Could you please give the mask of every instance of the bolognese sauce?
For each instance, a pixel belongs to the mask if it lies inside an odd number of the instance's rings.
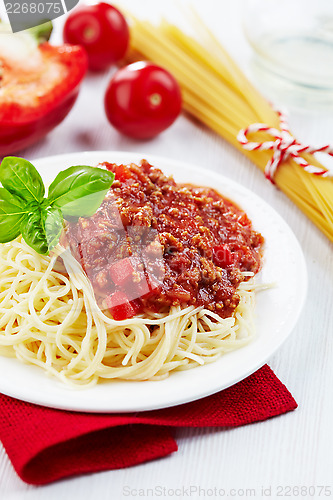
[[[123,320],[145,311],[153,313],[164,312],[169,306],[186,305],[202,306],[224,318],[230,316],[239,303],[237,289],[240,283],[248,278],[249,273],[257,273],[260,268],[263,237],[253,229],[252,224],[244,211],[213,189],[176,183],[173,178],[166,175],[143,159],[141,164],[119,165],[108,163],[102,164],[109,170],[115,172],[115,180],[98,211],[91,217],[68,223],[67,236],[71,250],[89,277],[97,295],[101,297],[115,319]]]

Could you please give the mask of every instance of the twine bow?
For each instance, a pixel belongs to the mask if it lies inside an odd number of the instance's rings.
[[[274,176],[276,171],[280,164],[291,156],[295,162],[306,171],[317,176],[327,177],[332,175],[330,171],[323,167],[319,167],[309,164],[305,159],[300,156],[301,153],[307,153],[324,152],[333,157],[333,147],[329,145],[317,148],[302,144],[295,139],[290,132],[286,116],[281,112],[277,110],[280,120],[280,131],[265,124],[258,123],[252,124],[238,133],[237,138],[240,143],[245,149],[250,151],[261,150],[273,150],[274,152],[272,157],[266,165],[264,170],[266,178],[274,184]],[[265,132],[272,136],[275,140],[263,142],[252,142],[248,140],[247,135],[256,132]]]

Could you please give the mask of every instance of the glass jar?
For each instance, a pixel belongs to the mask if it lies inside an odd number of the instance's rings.
[[[262,79],[262,83],[272,85],[281,92],[289,93],[292,98],[300,103],[305,100],[312,100],[333,104],[333,0],[245,0],[243,11],[243,25],[246,36],[254,50],[257,75]]]

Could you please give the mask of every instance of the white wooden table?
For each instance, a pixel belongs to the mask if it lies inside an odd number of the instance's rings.
[[[283,194],[268,183],[261,172],[238,152],[217,136],[183,116],[167,132],[148,142],[138,142],[121,136],[108,125],[103,108],[103,95],[109,75],[87,77],[75,108],[63,123],[41,142],[25,151],[24,155],[29,159],[67,152],[87,150],[123,150],[162,155],[211,168],[250,188],[271,204],[288,222],[303,248],[309,272],[309,292],[304,310],[293,333],[279,351],[269,360],[269,364],[292,393],[299,405],[297,411],[263,422],[231,430],[215,429],[184,429],[175,431],[180,451],[165,458],[123,470],[104,472],[73,478],[42,487],[28,486],[17,477],[3,449],[0,449],[0,500],[78,499],[169,498],[177,497],[192,498],[214,497],[259,498],[265,497],[320,498],[333,496],[333,434],[332,430],[333,396],[333,260],[332,245]],[[251,53],[242,34],[240,21],[241,1],[213,0],[198,1],[192,0],[242,67],[247,71]],[[292,129],[299,138],[321,144],[333,140],[333,111],[320,112],[291,110],[290,119]],[[167,12],[172,6],[172,2],[152,2],[144,0],[139,3],[142,15],[158,9]],[[138,2],[134,0],[123,0],[120,5],[131,6]],[[195,492],[193,486],[202,489]],[[295,486],[304,488],[291,490]]]

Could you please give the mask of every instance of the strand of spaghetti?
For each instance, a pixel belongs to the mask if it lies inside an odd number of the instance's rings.
[[[182,333],[185,329],[188,322],[192,323],[191,322],[192,317],[193,319],[193,314],[189,313],[182,317],[178,318],[178,324],[177,326],[175,335],[175,339],[173,347],[170,351],[168,356],[167,361],[171,361],[171,360],[174,356],[176,353],[179,342],[182,335]],[[196,330],[197,325],[193,322],[194,325]],[[192,330],[187,330],[190,331]],[[178,330],[178,335],[177,333]]]
[[[235,127],[225,120],[224,116],[218,115],[216,113],[211,107],[206,105],[206,104],[202,99],[186,89],[183,89],[183,97],[184,109],[193,117],[200,122],[203,122],[207,126],[215,131],[223,129],[224,133],[229,137],[231,141],[234,136],[234,131]],[[195,110],[195,116],[193,113]]]
[[[134,341],[131,348],[128,351],[122,362],[122,365],[125,366],[131,361],[133,365],[137,362],[137,358],[147,339],[145,333],[146,333],[142,328],[134,327],[133,326],[134,333],[135,331]]]
[[[94,320],[96,326],[97,332],[96,341],[97,347],[93,355],[91,348],[88,352],[90,354],[90,358],[88,366],[78,375],[73,375],[73,379],[78,377],[82,378],[87,379],[97,373],[99,367],[102,362],[105,353],[107,342],[107,337],[106,332],[104,326],[101,321],[96,321],[95,319],[94,310],[89,311],[92,317],[90,321]],[[85,308],[86,314],[90,307],[90,298],[85,296]]]
[[[234,136],[234,132],[235,128],[229,122],[224,119],[224,117],[218,116],[213,108],[211,108],[211,104],[207,104],[201,97],[194,94],[191,90],[186,88],[182,92],[184,101],[188,105],[188,111],[190,107],[197,110],[197,112],[201,114],[201,116],[208,120],[209,119],[214,122],[216,127],[221,128],[232,137]]]
[[[70,372],[73,371],[71,375],[71,379],[88,379],[95,375],[104,357],[106,348],[106,334],[105,330],[101,325],[95,324],[95,329],[91,331],[92,335],[90,339],[90,343],[85,345],[84,354],[80,361],[82,362],[76,365],[81,368],[78,373],[74,373],[75,365],[68,365],[66,371]],[[81,345],[81,351],[82,349],[82,343]]]
[[[146,359],[139,363],[129,366],[119,368],[117,367],[108,366],[106,371],[102,364],[96,372],[98,375],[108,379],[117,378],[123,378],[129,380],[145,380],[150,378],[152,374],[158,372],[159,366],[161,366],[166,355],[166,351],[170,343],[170,332],[166,330],[164,335],[160,342],[156,346],[150,355],[146,357]]]
[[[300,181],[304,187],[304,191],[305,195],[303,199],[304,203],[310,208],[312,208],[316,213],[318,218],[323,216],[329,227],[333,217],[333,208],[329,205],[328,200],[329,193],[327,193],[327,196],[324,196],[327,186],[326,182],[324,185],[325,179],[322,179],[323,182],[321,187],[319,182],[313,183],[310,175],[302,175],[300,171],[298,176]],[[314,203],[310,204],[311,200]],[[320,210],[317,208],[320,207]]]
[[[194,350],[194,347],[197,340],[198,329],[196,324],[193,322],[192,322],[189,330],[190,336],[189,340],[189,344],[186,350],[186,351],[191,352]]]
[[[28,348],[26,344],[21,343],[14,346],[15,355],[19,360],[29,364],[32,364],[40,367],[46,371],[47,373],[52,375],[57,378],[60,376],[57,370],[51,366],[48,365],[43,361],[37,358],[35,354],[30,350]]]
[[[81,343],[80,348],[76,347],[76,350],[78,353],[76,357],[71,359],[67,367],[68,371],[74,370],[76,366],[80,364],[82,360],[89,358],[89,353],[93,335],[93,319],[91,314],[88,309],[86,317],[85,333],[82,339]],[[58,330],[56,340],[56,344],[61,352],[63,352],[63,344],[67,342],[67,334],[65,338],[63,334],[65,331],[63,328]],[[75,303],[75,298],[72,302]]]
[[[315,194],[318,198],[318,203],[322,208],[322,212],[323,212],[325,216],[327,221],[332,221],[333,219],[333,206],[330,199],[331,191],[327,190],[328,186],[324,179],[322,179],[322,183],[321,184],[320,179],[318,179],[318,182],[314,185],[315,189]]]

